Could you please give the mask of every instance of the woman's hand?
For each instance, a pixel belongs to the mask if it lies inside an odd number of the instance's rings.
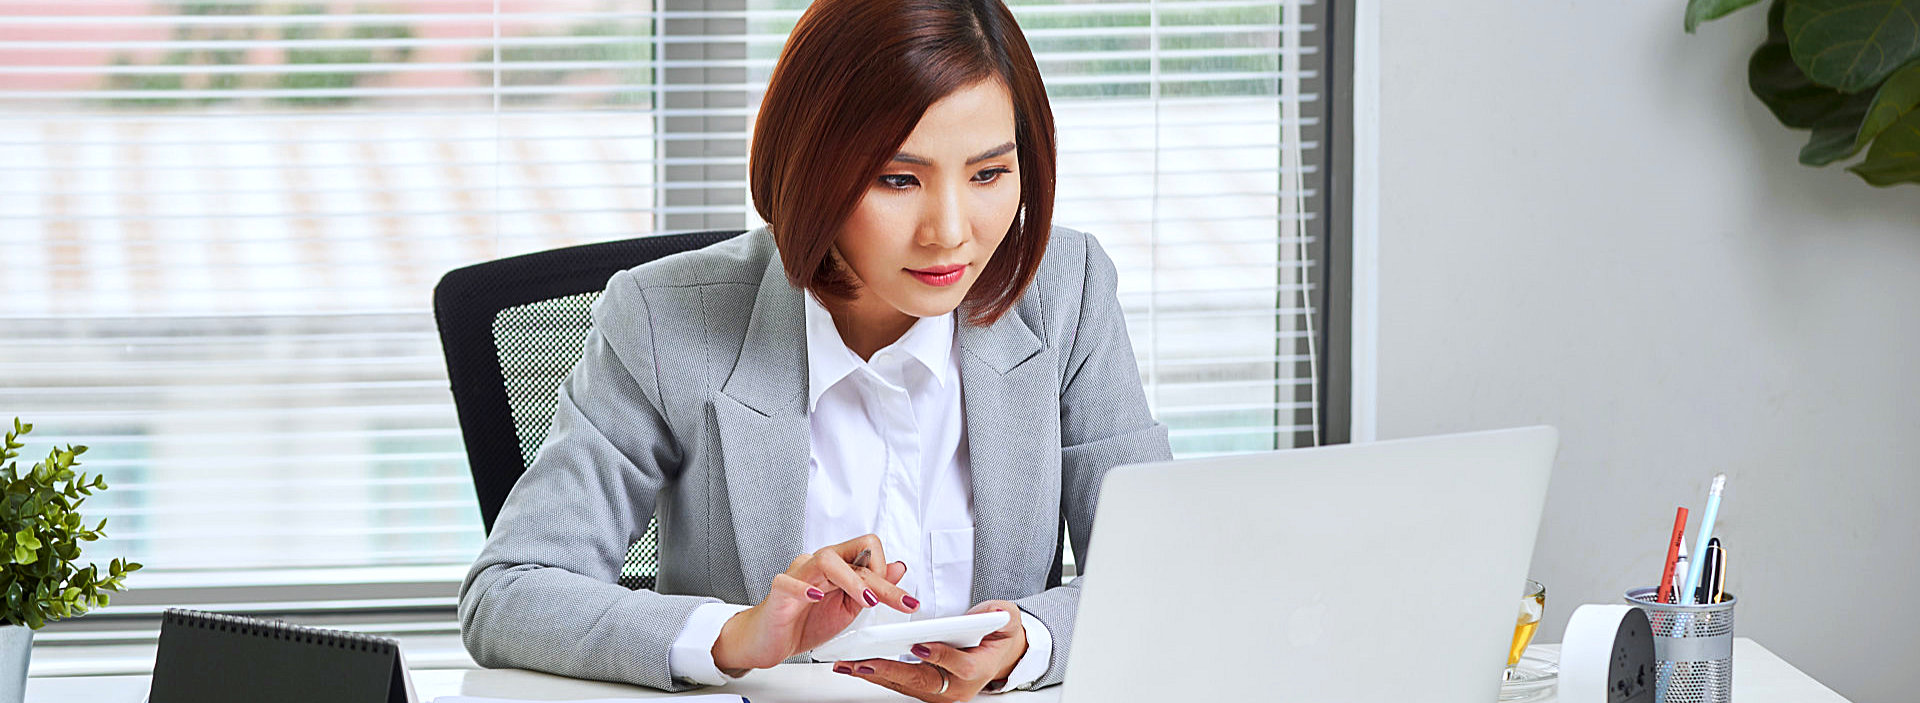
[[[875,659],[835,663],[835,671],[855,676],[929,703],[945,703],[970,700],[990,683],[1006,679],[1028,648],[1021,612],[1015,604],[1001,600],[990,600],[974,606],[967,614],[999,610],[1009,613],[1009,620],[1002,628],[985,636],[979,645],[971,648],[959,649],[940,643],[916,644],[912,652],[924,663],[910,664],[890,659]]]
[[[743,675],[747,669],[771,667],[800,652],[808,651],[840,633],[866,608],[884,603],[908,614],[919,609],[919,601],[896,585],[907,572],[904,562],[886,563],[880,539],[870,534],[794,558],[788,569],[774,578],[769,595],[757,605],[733,616],[724,625],[712,649],[716,666],[731,676]],[[869,563],[884,564],[882,569],[856,568],[851,564],[862,550],[869,551]]]

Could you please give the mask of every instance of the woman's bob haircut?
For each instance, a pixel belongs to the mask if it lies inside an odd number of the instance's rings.
[[[801,15],[775,66],[755,125],[750,156],[750,179],[753,204],[774,235],[790,284],[822,295],[847,298],[857,294],[852,280],[834,266],[827,253],[839,231],[930,106],[952,92],[990,78],[1001,81],[1012,97],[1022,205],[1003,241],[962,303],[970,324],[989,326],[1012,307],[1033,278],[1048,242],[1054,196],[1056,151],[1053,117],[1033,55],[1011,12],[998,0],[817,0]]]

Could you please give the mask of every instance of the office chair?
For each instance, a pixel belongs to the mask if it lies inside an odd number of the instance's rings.
[[[434,309],[456,408],[485,530],[489,532],[508,494],[541,447],[557,406],[557,387],[580,358],[591,323],[589,311],[614,273],[675,253],[697,249],[737,235],[746,230],[712,230],[582,245],[517,256],[463,267],[445,274],[434,290]],[[618,583],[631,589],[652,589],[657,568],[657,523],[650,522],[646,533],[630,547]]]

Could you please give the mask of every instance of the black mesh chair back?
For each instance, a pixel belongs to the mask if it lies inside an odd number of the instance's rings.
[[[461,430],[485,529],[489,532],[509,492],[530,464],[544,440],[557,405],[557,387],[580,358],[591,323],[589,311],[614,273],[672,254],[697,249],[740,234],[745,230],[720,230],[656,236],[562,248],[476,264],[446,273],[434,290],[434,308]],[[653,588],[657,564],[657,525],[650,523],[645,535],[631,546],[618,582],[629,588]]]

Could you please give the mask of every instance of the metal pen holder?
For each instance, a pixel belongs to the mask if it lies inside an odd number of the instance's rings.
[[[1651,625],[1655,646],[1657,703],[1730,703],[1732,695],[1734,608],[1738,600],[1729,593],[1722,602],[1710,604],[1667,604],[1654,601],[1656,588],[1637,588],[1625,592],[1626,602],[1644,610]]]

